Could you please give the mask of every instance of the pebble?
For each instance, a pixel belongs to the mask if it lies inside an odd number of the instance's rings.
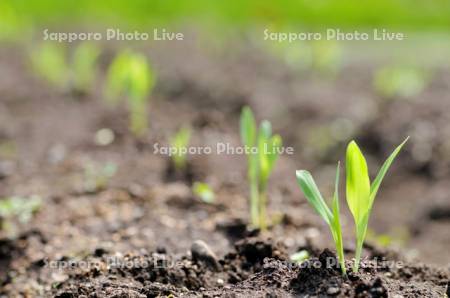
[[[340,289],[337,287],[329,287],[327,290],[327,294],[330,295],[336,295],[340,293]]]
[[[193,259],[196,262],[202,262],[208,266],[216,270],[220,267],[219,266],[218,260],[215,254],[214,253],[204,241],[200,240],[195,240],[197,241],[194,241],[191,247],[191,251]]]

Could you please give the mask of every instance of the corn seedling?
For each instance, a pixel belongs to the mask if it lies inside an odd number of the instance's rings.
[[[96,63],[98,58],[100,54],[100,49],[92,44],[86,42],[80,44],[74,51],[72,58],[71,69],[71,76],[72,86],[74,90],[81,92],[86,92],[90,90],[93,86],[97,74],[96,67]]]
[[[40,209],[42,202],[40,197],[36,196],[32,196],[27,198],[23,197],[18,197],[14,196],[9,198],[0,199],[0,230],[6,231],[9,235],[14,236],[17,231],[17,224],[25,224],[29,222],[34,214]]]
[[[307,250],[302,250],[295,253],[290,256],[290,260],[293,262],[300,264],[309,258],[310,256]]]
[[[330,229],[335,245],[339,260],[342,273],[344,276],[346,272],[343,246],[342,233],[340,221],[339,200],[338,188],[339,187],[340,166],[338,162],[336,173],[334,192],[333,198],[331,204],[331,210],[323,198],[311,174],[305,170],[300,170],[296,171],[296,175],[298,183],[308,201],[319,215],[323,218],[328,225]]]
[[[176,149],[176,154],[171,155],[172,161],[174,166],[177,171],[183,171],[186,167],[187,162],[186,157],[187,146],[188,146],[190,141],[191,135],[191,129],[187,127],[183,127],[171,138],[170,143],[172,148]]]
[[[109,68],[107,78],[106,89],[105,91],[107,100],[113,105],[118,103],[122,96],[126,97],[129,111],[130,123],[130,131],[136,136],[141,136],[146,132],[148,125],[147,107],[149,98],[148,97],[154,86],[156,78],[154,72],[150,67],[145,56],[141,54],[126,51],[119,54],[114,60]]]
[[[68,65],[67,65],[65,49],[63,47],[53,44],[49,43],[45,43],[31,53],[31,61],[32,67],[35,72],[49,83],[59,88],[64,89],[68,87],[69,78]]]
[[[49,43],[44,43],[35,51],[31,52],[31,61],[34,71],[48,82],[53,85],[61,89],[72,89],[79,92],[86,93],[92,88],[96,75],[96,65],[97,59],[101,51],[92,44],[85,42],[76,47],[70,61],[67,60],[66,48]]]
[[[84,191],[91,193],[95,192],[100,191],[106,188],[108,184],[110,179],[116,174],[117,170],[117,165],[109,162],[104,165],[100,166],[92,163],[89,163],[84,166]]]
[[[206,183],[200,182],[195,182],[192,189],[194,194],[195,195],[200,198],[203,202],[210,204],[214,202],[215,198],[215,194],[211,187]]]
[[[278,157],[278,150],[282,145],[282,138],[278,135],[272,135],[272,131],[270,122],[266,121],[261,122],[259,131],[257,131],[255,119],[251,110],[249,107],[244,107],[241,114],[240,123],[240,130],[241,140],[247,149],[246,151],[248,159],[248,178],[250,186],[250,205],[251,221],[252,225],[258,227],[264,231],[267,227],[266,221],[267,189],[267,185],[270,174]]]
[[[398,66],[396,67],[386,67],[382,68],[375,73],[374,80],[374,86],[376,91],[382,96],[389,98],[393,98],[397,97],[404,98],[409,98],[417,95],[424,90],[427,85],[429,80],[429,76],[427,72],[417,67],[402,67]]]
[[[354,272],[358,272],[363,243],[366,236],[369,218],[376,195],[383,179],[392,163],[408,139],[407,137],[391,154],[384,163],[372,183],[370,182],[366,160],[355,141],[351,141],[347,147],[346,160],[346,195],[347,203],[354,219],[355,225],[356,240],[355,263],[353,269]]]

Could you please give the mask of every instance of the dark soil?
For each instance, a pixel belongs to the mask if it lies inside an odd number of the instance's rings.
[[[108,107],[101,100],[101,86],[81,98],[74,94],[55,90],[30,74],[24,52],[6,45],[0,49],[0,197],[40,195],[43,205],[28,224],[18,224],[16,237],[10,238],[0,230],[0,297],[152,297],[157,296],[252,297],[328,297],[444,297],[449,282],[450,236],[448,227],[450,160],[446,135],[450,136],[449,112],[450,71],[440,68],[432,83],[423,93],[411,100],[387,101],[378,97],[372,89],[372,72],[378,65],[374,62],[347,63],[334,80],[326,80],[291,70],[274,58],[250,45],[228,53],[201,50],[195,42],[179,44],[155,44],[148,51],[159,73],[158,83],[150,107],[150,130],[144,138],[137,140],[128,134],[126,109]],[[297,168],[311,169],[325,195],[332,185],[335,161],[344,156],[345,143],[351,138],[359,140],[368,156],[369,168],[376,170],[393,147],[407,135],[413,136],[405,150],[399,157],[385,181],[374,206],[370,226],[377,234],[386,234],[394,240],[389,249],[381,249],[375,238],[368,239],[360,272],[343,278],[337,268],[323,266],[324,257],[334,258],[333,254],[323,249],[333,247],[328,229],[303,198],[292,175]],[[167,157],[153,153],[153,143],[167,145],[168,139],[179,127],[189,124],[194,128],[192,146],[209,145],[224,141],[239,146],[238,124],[240,107],[250,103],[259,119],[268,118],[287,145],[295,148],[294,156],[282,156],[278,161],[269,186],[271,229],[263,234],[248,226],[247,186],[244,156],[227,155],[189,156],[188,172],[178,173],[171,167]],[[117,173],[102,187],[87,190],[84,185],[86,163],[101,169],[107,162],[117,165]],[[207,205],[192,194],[190,187],[194,181],[207,181],[216,192],[216,202]],[[95,145],[95,133],[103,127],[115,132],[115,141],[107,146]],[[344,216],[343,223],[347,256],[351,258],[353,225],[349,216]],[[290,264],[288,256],[301,249],[307,249],[313,257],[301,266]],[[381,261],[402,261],[403,267],[390,267]],[[101,60],[106,61],[114,49],[110,48]],[[417,154],[424,151],[434,153],[430,156]],[[331,139],[329,144],[320,143],[324,139]],[[99,87],[105,68],[103,64]],[[432,136],[424,142],[423,135]]]
[[[284,297],[291,296],[308,297],[312,296],[329,297],[389,297],[400,295],[404,297],[443,297],[449,278],[448,272],[420,264],[409,264],[401,263],[401,267],[391,268],[387,259],[378,255],[376,259],[362,261],[360,274],[349,273],[345,278],[336,266],[336,256],[327,250],[301,264],[290,263],[285,249],[268,240],[249,238],[236,243],[234,250],[220,259],[211,258],[215,262],[203,262],[198,258],[192,257],[197,254],[192,247],[190,254],[174,259],[162,249],[157,252],[144,252],[134,255],[113,256],[106,254],[88,256],[85,260],[93,264],[94,268],[81,270],[76,267],[66,273],[69,277],[67,282],[55,285],[53,292],[59,297],[152,297],[173,295],[177,297],[181,296],[218,297],[226,296],[241,297],[255,296],[260,297]]]

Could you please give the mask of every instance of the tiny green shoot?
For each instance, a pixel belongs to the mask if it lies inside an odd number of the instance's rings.
[[[186,155],[186,149],[189,144],[191,136],[191,129],[187,127],[181,127],[178,131],[170,140],[171,147],[176,149],[176,154],[171,155],[173,164],[176,170],[183,171],[186,167],[187,162]]]
[[[17,231],[17,224],[25,224],[29,222],[34,214],[39,210],[42,204],[42,199],[38,196],[34,195],[29,197],[22,197],[14,196],[8,198],[0,199],[0,230],[6,231],[10,236],[14,236]]]
[[[358,272],[363,243],[366,236],[369,218],[376,195],[383,179],[392,163],[408,139],[407,137],[391,154],[384,163],[372,183],[370,182],[366,160],[355,141],[352,141],[348,144],[346,156],[346,195],[347,203],[354,219],[355,225],[356,240],[355,263],[353,269],[354,272]]]
[[[240,122],[240,133],[242,142],[246,148],[248,160],[248,170],[247,174],[250,186],[250,204],[251,222],[253,226],[258,227],[264,231],[267,227],[266,219],[267,191],[268,180],[280,152],[276,150],[282,146],[282,138],[278,135],[272,135],[271,123],[267,121],[262,121],[258,132],[254,115],[249,107],[244,107],[241,113]]]
[[[100,53],[100,49],[87,41],[77,46],[74,50],[70,61],[67,60],[67,52],[64,47],[49,43],[44,43],[38,48],[31,53],[31,63],[35,72],[49,83],[61,89],[72,89],[81,93],[86,93],[91,90],[95,80],[96,74],[96,65],[98,57]]]
[[[300,170],[296,171],[296,175],[298,183],[308,201],[316,211],[325,221],[329,227],[334,241],[342,273],[344,275],[346,274],[346,270],[343,247],[342,232],[340,220],[339,196],[338,191],[339,186],[340,166],[338,162],[336,173],[334,193],[331,205],[331,210],[323,198],[311,174],[305,170]]]
[[[192,189],[194,194],[198,197],[204,202],[209,204],[214,203],[215,199],[215,194],[211,187],[206,183],[200,182],[195,182],[193,185]]]
[[[66,55],[65,49],[61,46],[56,45],[51,43],[44,43],[36,49],[31,52],[31,63],[32,67],[36,74],[43,78],[50,84],[59,88],[64,89],[68,87],[69,78],[68,67],[65,55]]]
[[[123,96],[127,99],[127,103],[129,111],[130,130],[135,136],[140,137],[145,133],[148,127],[148,117],[147,113],[149,96],[155,84],[156,77],[145,56],[139,53],[135,53],[128,51],[124,51],[116,56],[109,68],[107,78],[105,89],[106,98],[108,102],[114,105],[118,103]]]
[[[379,69],[375,74],[373,84],[376,91],[382,96],[388,98],[410,98],[416,96],[424,90],[429,82],[429,74],[424,70],[420,68],[412,66],[389,66]]]
[[[299,263],[299,264],[303,262],[309,258],[310,256],[307,250],[302,250],[295,253],[290,256],[290,259],[292,262]]]
[[[72,85],[73,89],[79,92],[85,92],[89,91],[93,87],[97,73],[96,69],[96,65],[98,58],[100,54],[100,49],[91,43],[85,42],[75,48],[72,58],[71,63],[71,69]]]
[[[116,174],[117,170],[117,164],[109,162],[100,166],[93,163],[87,163],[84,167],[84,191],[90,193],[94,193],[103,190],[107,187],[109,180]]]

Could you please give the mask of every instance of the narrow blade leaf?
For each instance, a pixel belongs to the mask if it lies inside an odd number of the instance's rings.
[[[370,193],[370,209],[372,206],[375,198],[380,186],[383,179],[398,154],[401,150],[405,143],[408,141],[409,137],[407,137],[391,154],[384,163],[380,169],[378,173],[371,186]]]
[[[340,175],[340,163],[338,163],[336,172],[335,185],[334,193],[333,197],[332,206],[333,216],[336,223],[336,220],[339,225],[339,216],[340,212],[339,203],[339,194],[338,194]]]
[[[370,183],[366,161],[356,142],[352,141],[349,144],[347,148],[346,161],[346,196],[348,205],[357,225],[368,210],[370,201]]]
[[[304,170],[297,170],[296,173],[297,180],[299,185],[308,201],[313,207],[320,216],[326,221],[328,225],[332,225],[332,218],[333,216],[330,210],[326,204],[313,178],[309,172]]]
[[[256,130],[255,118],[251,110],[248,106],[245,106],[242,110],[240,120],[240,129],[241,139],[243,144],[249,147],[251,147],[255,146]]]

